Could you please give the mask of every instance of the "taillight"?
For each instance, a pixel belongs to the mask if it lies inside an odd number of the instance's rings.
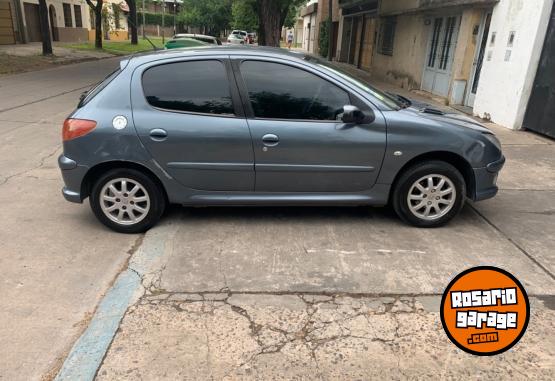
[[[80,137],[85,135],[91,131],[96,127],[96,121],[91,120],[79,119],[67,119],[64,121],[62,133],[63,141],[67,141],[75,138]]]

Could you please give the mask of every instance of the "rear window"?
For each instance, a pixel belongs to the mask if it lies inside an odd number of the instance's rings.
[[[142,79],[144,94],[149,104],[157,108],[173,111],[202,113],[207,114],[234,114],[232,99],[226,71],[222,62],[215,60],[208,60],[204,61],[196,61],[180,62],[160,65],[149,68],[144,73]]]
[[[111,81],[117,77],[122,69],[118,68],[107,76],[102,80],[96,84],[91,87],[88,91],[84,92],[81,96],[77,107],[79,108],[84,106],[86,104],[105,88]]]

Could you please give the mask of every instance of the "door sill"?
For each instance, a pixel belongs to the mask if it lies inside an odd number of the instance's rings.
[[[328,193],[270,193],[262,192],[258,193],[252,192],[246,193],[230,192],[213,192],[207,193],[193,194],[180,204],[187,205],[228,205],[243,206],[256,205],[275,206],[280,205],[284,206],[291,205],[307,206],[314,205],[370,205],[379,206],[387,204],[389,195],[390,185],[382,184],[376,184],[369,191],[358,193],[346,193],[342,192]]]

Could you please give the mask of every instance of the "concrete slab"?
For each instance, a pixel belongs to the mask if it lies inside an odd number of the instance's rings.
[[[555,290],[555,281],[502,235],[481,218],[467,206],[460,216],[448,226],[440,229],[415,229],[403,224],[387,209],[355,208],[220,208],[184,209],[175,238],[166,255],[159,288],[168,291],[216,291],[220,290],[269,292],[278,291],[344,292],[382,294],[406,294],[441,293],[452,277],[469,267],[481,265],[499,266],[515,274],[531,294],[552,294]]]
[[[551,139],[544,137],[540,135],[525,131],[516,131],[497,125],[493,123],[484,123],[486,127],[494,132],[501,141],[503,145],[534,145],[539,144],[548,145],[552,145],[555,143]]]
[[[555,189],[550,191],[506,190],[501,191],[496,198],[475,204],[476,209],[508,237],[517,244],[529,255],[540,263],[553,274],[555,273]]]
[[[76,105],[76,93],[39,102],[40,98],[58,94],[100,79],[113,67],[113,63],[105,62],[105,66],[66,67],[0,79],[0,109],[13,106],[21,106],[10,111],[0,112],[0,200],[2,207],[0,222],[0,266],[2,273],[0,284],[0,335],[4,344],[0,348],[0,380],[37,380],[51,377],[57,370],[71,346],[84,328],[96,306],[118,272],[124,267],[138,237],[116,234],[98,224],[87,205],[68,204],[60,194],[62,183],[55,156],[60,152],[61,122]],[[27,90],[19,92],[18,83]]]
[[[503,151],[507,159],[505,166],[500,174],[498,182],[498,186],[502,189],[555,190],[555,145],[507,145],[503,147]]]
[[[307,302],[303,295],[231,295],[226,301],[211,300],[179,302],[145,298],[128,312],[97,376],[97,380],[176,379],[320,379],[324,380],[347,379],[462,379],[475,378],[494,379],[517,378],[552,379],[555,374],[555,340],[552,333],[555,312],[541,300],[533,298],[531,323],[524,337],[513,349],[499,356],[487,357],[470,356],[456,348],[444,334],[437,311],[428,311],[418,298],[407,297],[388,300],[369,298],[347,298],[335,297],[329,301]]]
[[[2,77],[0,79],[0,112],[9,109],[41,100],[47,99],[55,95],[89,86],[102,79],[109,73],[118,67],[121,57],[93,61],[77,64],[66,65],[62,67]],[[75,103],[71,105],[75,107]],[[0,113],[0,120],[2,116]]]

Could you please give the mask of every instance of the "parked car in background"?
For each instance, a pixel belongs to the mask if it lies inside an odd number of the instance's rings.
[[[246,44],[247,42],[247,31],[233,30],[227,39],[228,43],[233,44]]]
[[[209,44],[200,40],[191,38],[175,38],[166,42],[165,47],[167,49],[182,48],[189,47],[208,46]]]
[[[179,38],[190,38],[198,40],[206,43],[212,45],[222,45],[221,41],[217,38],[212,36],[199,34],[187,33],[181,33],[173,36],[174,39]]]
[[[256,33],[252,32],[253,33],[247,33],[247,40],[248,44],[252,44],[256,43]]]
[[[101,222],[118,232],[133,233],[145,231],[158,221],[168,203],[195,206],[220,205],[391,205],[402,220],[419,227],[443,226],[459,213],[467,198],[477,201],[493,197],[497,192],[496,178],[505,161],[499,141],[492,132],[469,117],[418,105],[409,99],[390,96],[353,75],[343,72],[339,65],[309,55],[268,48],[241,49],[230,47],[208,47],[151,53],[128,57],[121,61],[120,68],[83,96],[75,111],[66,119],[62,130],[63,152],[58,161],[65,184],[63,195],[69,201],[81,203],[88,196],[93,211]]]

